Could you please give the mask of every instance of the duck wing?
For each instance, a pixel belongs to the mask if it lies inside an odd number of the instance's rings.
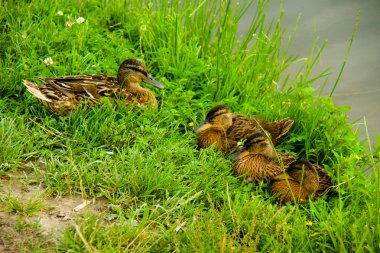
[[[38,85],[34,83],[24,80],[24,84],[27,88],[29,92],[33,94],[34,96],[43,101],[49,102],[53,102],[60,99],[64,94],[58,90],[48,86],[44,85]]]
[[[287,118],[282,119],[274,122],[268,122],[264,120],[260,119],[256,119],[264,129],[270,133],[272,137],[272,142],[276,143],[286,134],[287,134],[294,123],[293,119],[287,117]]]
[[[56,78],[37,77],[46,82],[48,87],[50,86],[59,91],[67,97],[80,96],[91,99],[99,99],[102,97],[113,97],[119,92],[120,88],[117,84],[117,80],[114,76],[100,75],[81,75],[77,76],[68,76]]]
[[[269,122],[261,118],[252,118],[246,117],[242,115],[236,115],[233,119],[233,125],[227,130],[230,132],[230,136],[236,140],[240,140],[246,138],[250,135],[256,132],[265,130],[270,133],[271,139],[275,145],[285,134],[287,134],[294,123],[294,120],[288,117],[274,122]]]
[[[232,124],[227,130],[227,135],[229,139],[236,141],[236,142],[246,138],[256,132],[261,131],[260,124],[261,126],[260,121],[257,120],[253,118],[249,118],[242,115],[237,114],[232,116]]]
[[[65,115],[79,105],[79,100],[85,97],[81,95],[75,95],[67,93],[64,93],[48,84],[46,85],[38,85],[34,83],[24,80],[24,84],[27,88],[29,92],[39,99],[47,108],[53,112],[61,115]],[[97,101],[90,100],[87,106],[90,106]]]

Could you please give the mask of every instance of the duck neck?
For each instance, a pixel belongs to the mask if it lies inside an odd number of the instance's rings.
[[[132,94],[136,98],[142,100],[139,102],[146,103],[150,103],[152,108],[156,107],[157,105],[157,101],[155,97],[149,90],[144,88],[140,86],[140,82],[132,81],[126,77],[124,77],[124,79],[119,77],[118,82],[122,89]]]
[[[127,77],[122,78],[120,77],[118,78],[118,82],[121,87],[129,92],[134,94],[138,94],[145,90],[145,89],[140,86],[139,82],[135,82],[129,81]]]
[[[134,94],[138,94],[145,93],[146,89],[142,88],[139,83],[135,82],[126,82],[124,86],[126,90]]]
[[[136,94],[140,93],[145,89],[140,86],[140,82],[138,82],[134,81],[134,79],[131,73],[127,72],[120,72],[119,70],[118,77],[118,84],[124,89],[125,89],[130,92]]]

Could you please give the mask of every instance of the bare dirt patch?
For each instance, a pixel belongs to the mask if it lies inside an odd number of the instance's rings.
[[[0,252],[8,252],[33,251],[33,249],[44,249],[48,251],[53,251],[53,249],[67,227],[72,224],[75,218],[84,213],[89,212],[96,214],[106,210],[106,201],[97,199],[83,199],[82,196],[72,196],[55,198],[47,197],[43,188],[41,185],[25,185],[19,178],[8,178],[4,179],[0,179]],[[12,205],[13,199],[17,203],[21,203],[21,207]]]

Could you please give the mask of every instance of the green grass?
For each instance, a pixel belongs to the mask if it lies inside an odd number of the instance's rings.
[[[23,199],[22,196],[12,196],[10,192],[6,193],[8,194],[4,194],[4,196],[0,196],[0,206],[4,207],[5,211],[11,212],[19,214],[23,216],[31,216],[33,213],[41,211],[44,207],[43,204],[43,200],[39,194],[32,196],[27,200]]]
[[[99,1],[3,1],[0,7],[0,175],[5,176],[21,171],[26,160],[33,162],[33,175],[51,197],[81,194],[87,197],[104,197],[109,203],[107,214],[85,214],[75,220],[75,225],[69,227],[53,249],[59,251],[88,252],[224,252],[228,251],[245,252],[376,252],[380,250],[380,220],[379,145],[368,153],[366,142],[360,142],[347,121],[346,107],[337,108],[330,97],[320,97],[311,85],[314,81],[327,75],[327,71],[311,77],[311,71],[322,53],[325,43],[320,51],[311,50],[310,57],[304,60],[288,55],[281,42],[285,39],[281,19],[269,20],[266,16],[268,1],[243,1],[238,5],[228,1]],[[278,148],[323,165],[332,175],[334,186],[329,195],[313,203],[281,207],[276,202],[267,183],[245,184],[232,174],[230,158],[210,149],[197,150],[193,128],[202,121],[207,110],[218,103],[227,103],[235,112],[274,120],[289,116],[296,120],[293,127]],[[120,105],[107,104],[89,111],[79,110],[66,118],[50,114],[39,101],[27,92],[21,81],[36,76],[54,76],[101,73],[115,75],[119,63],[130,57],[143,59],[152,73],[167,88],[161,92],[152,88],[159,102],[158,110],[141,109],[133,111]],[[250,5],[254,5],[255,12],[247,36],[236,37],[239,20]],[[293,77],[285,76],[286,67],[303,60],[301,70]],[[81,15],[87,21],[69,28],[64,25],[69,15],[72,22]],[[18,204],[17,210],[23,210],[17,199],[3,197],[3,203]],[[42,60],[51,56],[55,64],[47,67]],[[363,174],[369,167],[374,171],[368,177]],[[41,166],[37,160],[43,160],[46,165]],[[61,10],[64,16],[56,15]]]

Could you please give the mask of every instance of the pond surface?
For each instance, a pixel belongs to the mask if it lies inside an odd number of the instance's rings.
[[[353,43],[350,55],[339,83],[333,95],[334,100],[337,106],[348,105],[352,108],[348,113],[350,122],[356,122],[354,128],[361,132],[362,139],[366,136],[365,122],[372,142],[376,142],[376,134],[380,129],[380,69],[379,65],[380,51],[380,0],[283,0],[284,15],[282,25],[286,30],[286,34],[290,34],[299,15],[300,17],[299,24],[290,49],[289,55],[295,55],[301,58],[308,57],[313,44],[313,39],[317,38],[317,46],[321,46],[326,39],[328,43],[321,58],[315,67],[314,73],[319,73],[329,67],[331,72],[323,95],[328,96],[334,84],[345,57],[354,28],[357,12],[361,11],[359,24],[355,39]],[[280,5],[280,0],[272,0],[270,6],[268,14],[269,19],[278,16]],[[250,20],[249,11],[241,21],[240,32],[246,33]],[[320,80],[313,85],[317,88],[322,86],[324,80]]]

